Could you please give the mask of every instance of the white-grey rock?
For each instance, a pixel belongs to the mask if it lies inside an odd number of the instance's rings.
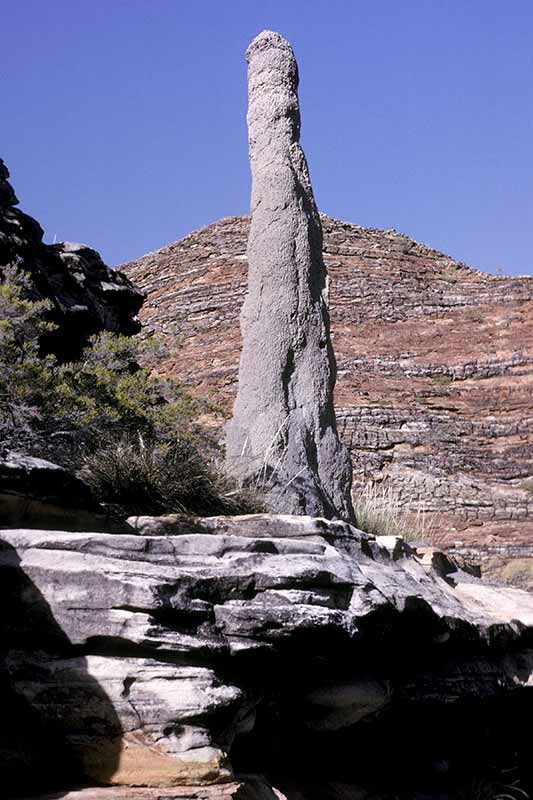
[[[248,245],[248,290],[241,314],[243,345],[239,373],[239,386],[232,419],[226,429],[226,453],[229,470],[246,481],[258,483],[266,492],[274,511],[354,521],[350,495],[351,473],[350,458],[337,433],[333,401],[336,367],[330,336],[326,273],[322,255],[322,231],[304,154],[300,146],[300,117],[297,91],[298,71],[291,45],[278,34],[266,30],[254,39],[247,51],[249,92],[248,123],[252,187],[252,219]]]
[[[347,730],[397,701],[443,703],[494,697],[533,685],[533,652],[529,649],[533,627],[533,595],[513,588],[460,583],[421,562],[409,547],[381,546],[378,540],[343,523],[305,517],[262,516],[193,520],[191,534],[182,519],[182,534],[156,536],[15,529],[0,531],[0,588],[3,612],[0,632],[5,652],[0,658],[0,695],[8,716],[20,726],[20,737],[8,728],[0,742],[0,761],[18,776],[31,764],[34,773],[68,762],[94,781],[119,785],[170,786],[211,784],[231,779],[231,750],[236,736],[250,735],[265,708],[278,703],[280,717],[288,713],[283,702],[295,703],[302,726],[321,735]],[[139,524],[157,529],[156,517]]]

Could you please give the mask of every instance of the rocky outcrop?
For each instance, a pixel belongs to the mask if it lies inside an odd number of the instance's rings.
[[[299,144],[300,124],[297,65],[290,44],[278,34],[266,30],[254,39],[247,51],[249,97],[248,124],[252,186],[252,218],[248,241],[248,289],[241,314],[243,345],[240,361],[238,389],[231,421],[226,426],[226,460],[230,471],[243,480],[262,483],[270,505],[275,511],[354,520],[351,499],[351,466],[347,450],[338,439],[333,402],[336,367],[331,344],[326,296],[326,273],[322,256],[322,233],[304,154]]]
[[[6,268],[13,267],[28,273],[30,281],[28,292],[31,299],[51,301],[49,320],[58,326],[57,332],[49,335],[44,343],[45,348],[65,359],[77,357],[89,336],[104,330],[131,335],[140,328],[136,317],[144,297],[122,273],[106,266],[96,251],[84,245],[69,242],[50,245],[42,243],[43,232],[38,222],[17,209],[18,201],[8,180],[9,172],[0,158],[0,281],[4,276]]]
[[[402,787],[435,798],[448,781],[452,786],[494,763],[514,754],[515,765],[528,748],[517,734],[531,712],[533,596],[517,589],[485,585],[445,558],[421,559],[398,538],[378,541],[344,523],[306,517],[260,516],[187,520],[179,517],[131,519],[135,535],[15,529],[0,531],[0,589],[2,593],[0,691],[9,723],[0,734],[3,791],[44,792],[47,787],[65,790],[83,781],[97,785],[145,787],[142,791],[95,790],[66,797],[103,798],[290,798],[392,797]],[[413,770],[409,753],[416,735],[417,770]],[[387,770],[379,769],[387,742]],[[432,736],[419,734],[430,723]]]
[[[107,515],[104,510],[94,499],[88,485],[66,469],[54,463],[13,451],[0,449],[0,528],[23,527],[35,527],[76,531],[91,529],[113,532],[125,532],[129,530],[129,526]]]
[[[351,451],[356,486],[368,481],[389,481],[401,504],[426,513],[442,546],[451,546],[482,563],[484,573],[533,588],[533,417],[531,413],[531,385],[533,377],[533,278],[503,277],[484,274],[394,231],[370,229],[322,216],[324,258],[328,269],[332,336],[338,364],[335,404],[340,435]],[[170,339],[174,337],[173,323],[178,320],[179,348],[156,368],[176,375],[201,396],[209,396],[229,413],[235,397],[240,346],[238,316],[246,288],[248,218],[226,218],[123,267],[125,271],[148,295],[140,317],[145,324]]]

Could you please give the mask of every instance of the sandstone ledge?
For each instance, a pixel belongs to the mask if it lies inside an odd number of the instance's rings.
[[[71,784],[82,774],[94,783],[146,787],[144,797],[259,797],[234,786],[233,772],[261,772],[277,761],[269,750],[277,740],[288,753],[300,739],[307,761],[314,747],[332,747],[331,759],[345,736],[354,736],[365,719],[364,738],[396,709],[431,710],[432,719],[451,706],[511,705],[516,692],[529,692],[533,681],[533,596],[518,589],[485,584],[438,559],[418,558],[413,550],[395,537],[381,542],[347,525],[314,518],[261,515],[254,517],[195,520],[188,531],[186,521],[175,519],[172,535],[111,534],[17,529],[0,531],[0,590],[9,613],[3,623],[0,680],[16,728],[0,739],[0,755],[7,766],[6,786],[31,764],[44,786],[49,772],[57,776],[58,763],[73,765]],[[195,785],[185,796],[168,786]],[[520,701],[524,712],[529,708],[529,694]],[[252,762],[259,756],[265,760],[258,771]],[[160,520],[152,517],[149,529],[156,530]],[[161,786],[159,795],[146,792]]]
[[[522,588],[533,587],[533,418],[531,414],[533,347],[533,277],[505,277],[485,274],[395,231],[363,227],[322,215],[325,260],[328,271],[332,336],[338,367],[335,401],[339,434],[352,453],[355,483],[389,480],[400,503],[433,519],[440,545],[453,546],[478,560],[487,576],[511,581]],[[248,217],[227,217],[124,266],[124,271],[148,296],[139,316],[145,325],[171,340],[180,336],[175,352],[155,369],[175,375],[201,396],[208,396],[229,411],[234,401],[241,344],[238,319],[246,287],[246,250],[250,222]],[[221,427],[221,418],[211,424]]]
[[[188,786],[179,788],[173,787],[164,787],[156,789],[148,789],[128,787],[106,787],[81,789],[59,794],[36,795],[16,800],[60,800],[279,800],[284,800],[285,796],[260,779],[248,779],[243,782],[239,781],[217,786],[205,787]]]

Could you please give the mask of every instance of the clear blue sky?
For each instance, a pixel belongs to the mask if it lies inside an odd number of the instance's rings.
[[[533,274],[533,2],[529,0],[292,0],[83,0],[7,0],[2,4],[1,93],[1,155],[8,165],[22,208],[41,221],[47,236],[89,243],[111,264],[138,257],[220,217],[248,212],[249,182],[245,121],[246,101],[245,46],[263,28],[276,29],[292,42],[301,70],[302,137],[319,207],[332,216],[370,226],[395,228],[483,270]]]

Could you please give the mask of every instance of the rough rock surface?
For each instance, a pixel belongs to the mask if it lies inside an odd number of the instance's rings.
[[[367,765],[373,782],[382,744],[392,736],[387,775],[378,769],[379,781],[417,781],[426,745],[438,748],[442,730],[453,775],[489,756],[488,712],[500,748],[514,747],[513,736],[531,710],[530,687],[533,682],[533,596],[518,589],[486,585],[448,564],[437,570],[394,537],[380,543],[345,523],[303,517],[261,515],[241,518],[182,519],[138,518],[136,535],[14,529],[0,531],[0,590],[2,594],[0,692],[7,723],[0,733],[3,793],[67,789],[82,782],[147,788],[143,793],[93,790],[66,796],[94,800],[107,798],[277,798],[354,797],[320,789],[320,781],[364,784]],[[418,771],[414,774],[405,749],[430,718],[433,736],[416,739]],[[267,774],[267,783],[236,777],[242,774]],[[515,715],[511,726],[502,716],[502,705]],[[194,786],[181,793],[169,787]],[[464,736],[472,739],[466,754]]]
[[[533,385],[533,278],[493,276],[474,270],[397,232],[366,228],[322,216],[325,261],[328,270],[332,335],[339,370],[335,398],[339,434],[351,450],[355,482],[389,479],[402,504],[429,513],[441,544],[451,546],[482,563],[484,573],[533,588],[533,416],[531,412]],[[148,294],[140,319],[149,327],[173,339],[173,321],[179,320],[180,346],[169,360],[154,366],[178,376],[202,396],[208,395],[229,412],[235,396],[241,339],[237,319],[246,288],[248,217],[231,217],[215,223],[124,267],[125,272]]]
[[[17,452],[0,448],[0,528],[20,526],[72,530],[76,531],[91,529],[113,532],[127,532],[128,526],[109,517],[94,499],[88,485],[66,469],[54,463]]]
[[[232,417],[226,428],[226,458],[230,471],[241,478],[266,484],[269,504],[274,511],[354,520],[351,499],[351,466],[348,453],[338,438],[333,401],[336,367],[330,336],[326,294],[326,272],[322,256],[322,232],[304,154],[300,146],[300,121],[297,65],[290,44],[278,34],[266,30],[255,38],[247,50],[248,72],[248,125],[252,188],[252,218],[248,242],[248,289],[241,314],[243,345],[240,361],[238,389]]]
[[[108,268],[102,261],[98,253],[85,245],[67,242],[51,245],[43,244],[43,232],[38,222],[17,209],[18,200],[8,180],[9,173],[4,163],[0,158],[0,281],[6,268],[12,266],[27,272],[31,279],[30,294],[32,299],[51,301],[50,320],[59,326],[58,333],[47,338],[47,348],[66,358],[76,357],[89,336],[104,330],[128,334],[138,331],[136,315],[142,303],[143,295],[122,273]]]
[[[285,795],[270,786],[263,779],[253,776],[249,776],[243,781],[233,781],[219,785],[200,787],[187,786],[174,788],[168,787],[164,789],[164,794],[158,789],[111,787],[89,788],[69,791],[58,796],[57,793],[44,795],[40,794],[25,800],[82,800],[285,800]]]

